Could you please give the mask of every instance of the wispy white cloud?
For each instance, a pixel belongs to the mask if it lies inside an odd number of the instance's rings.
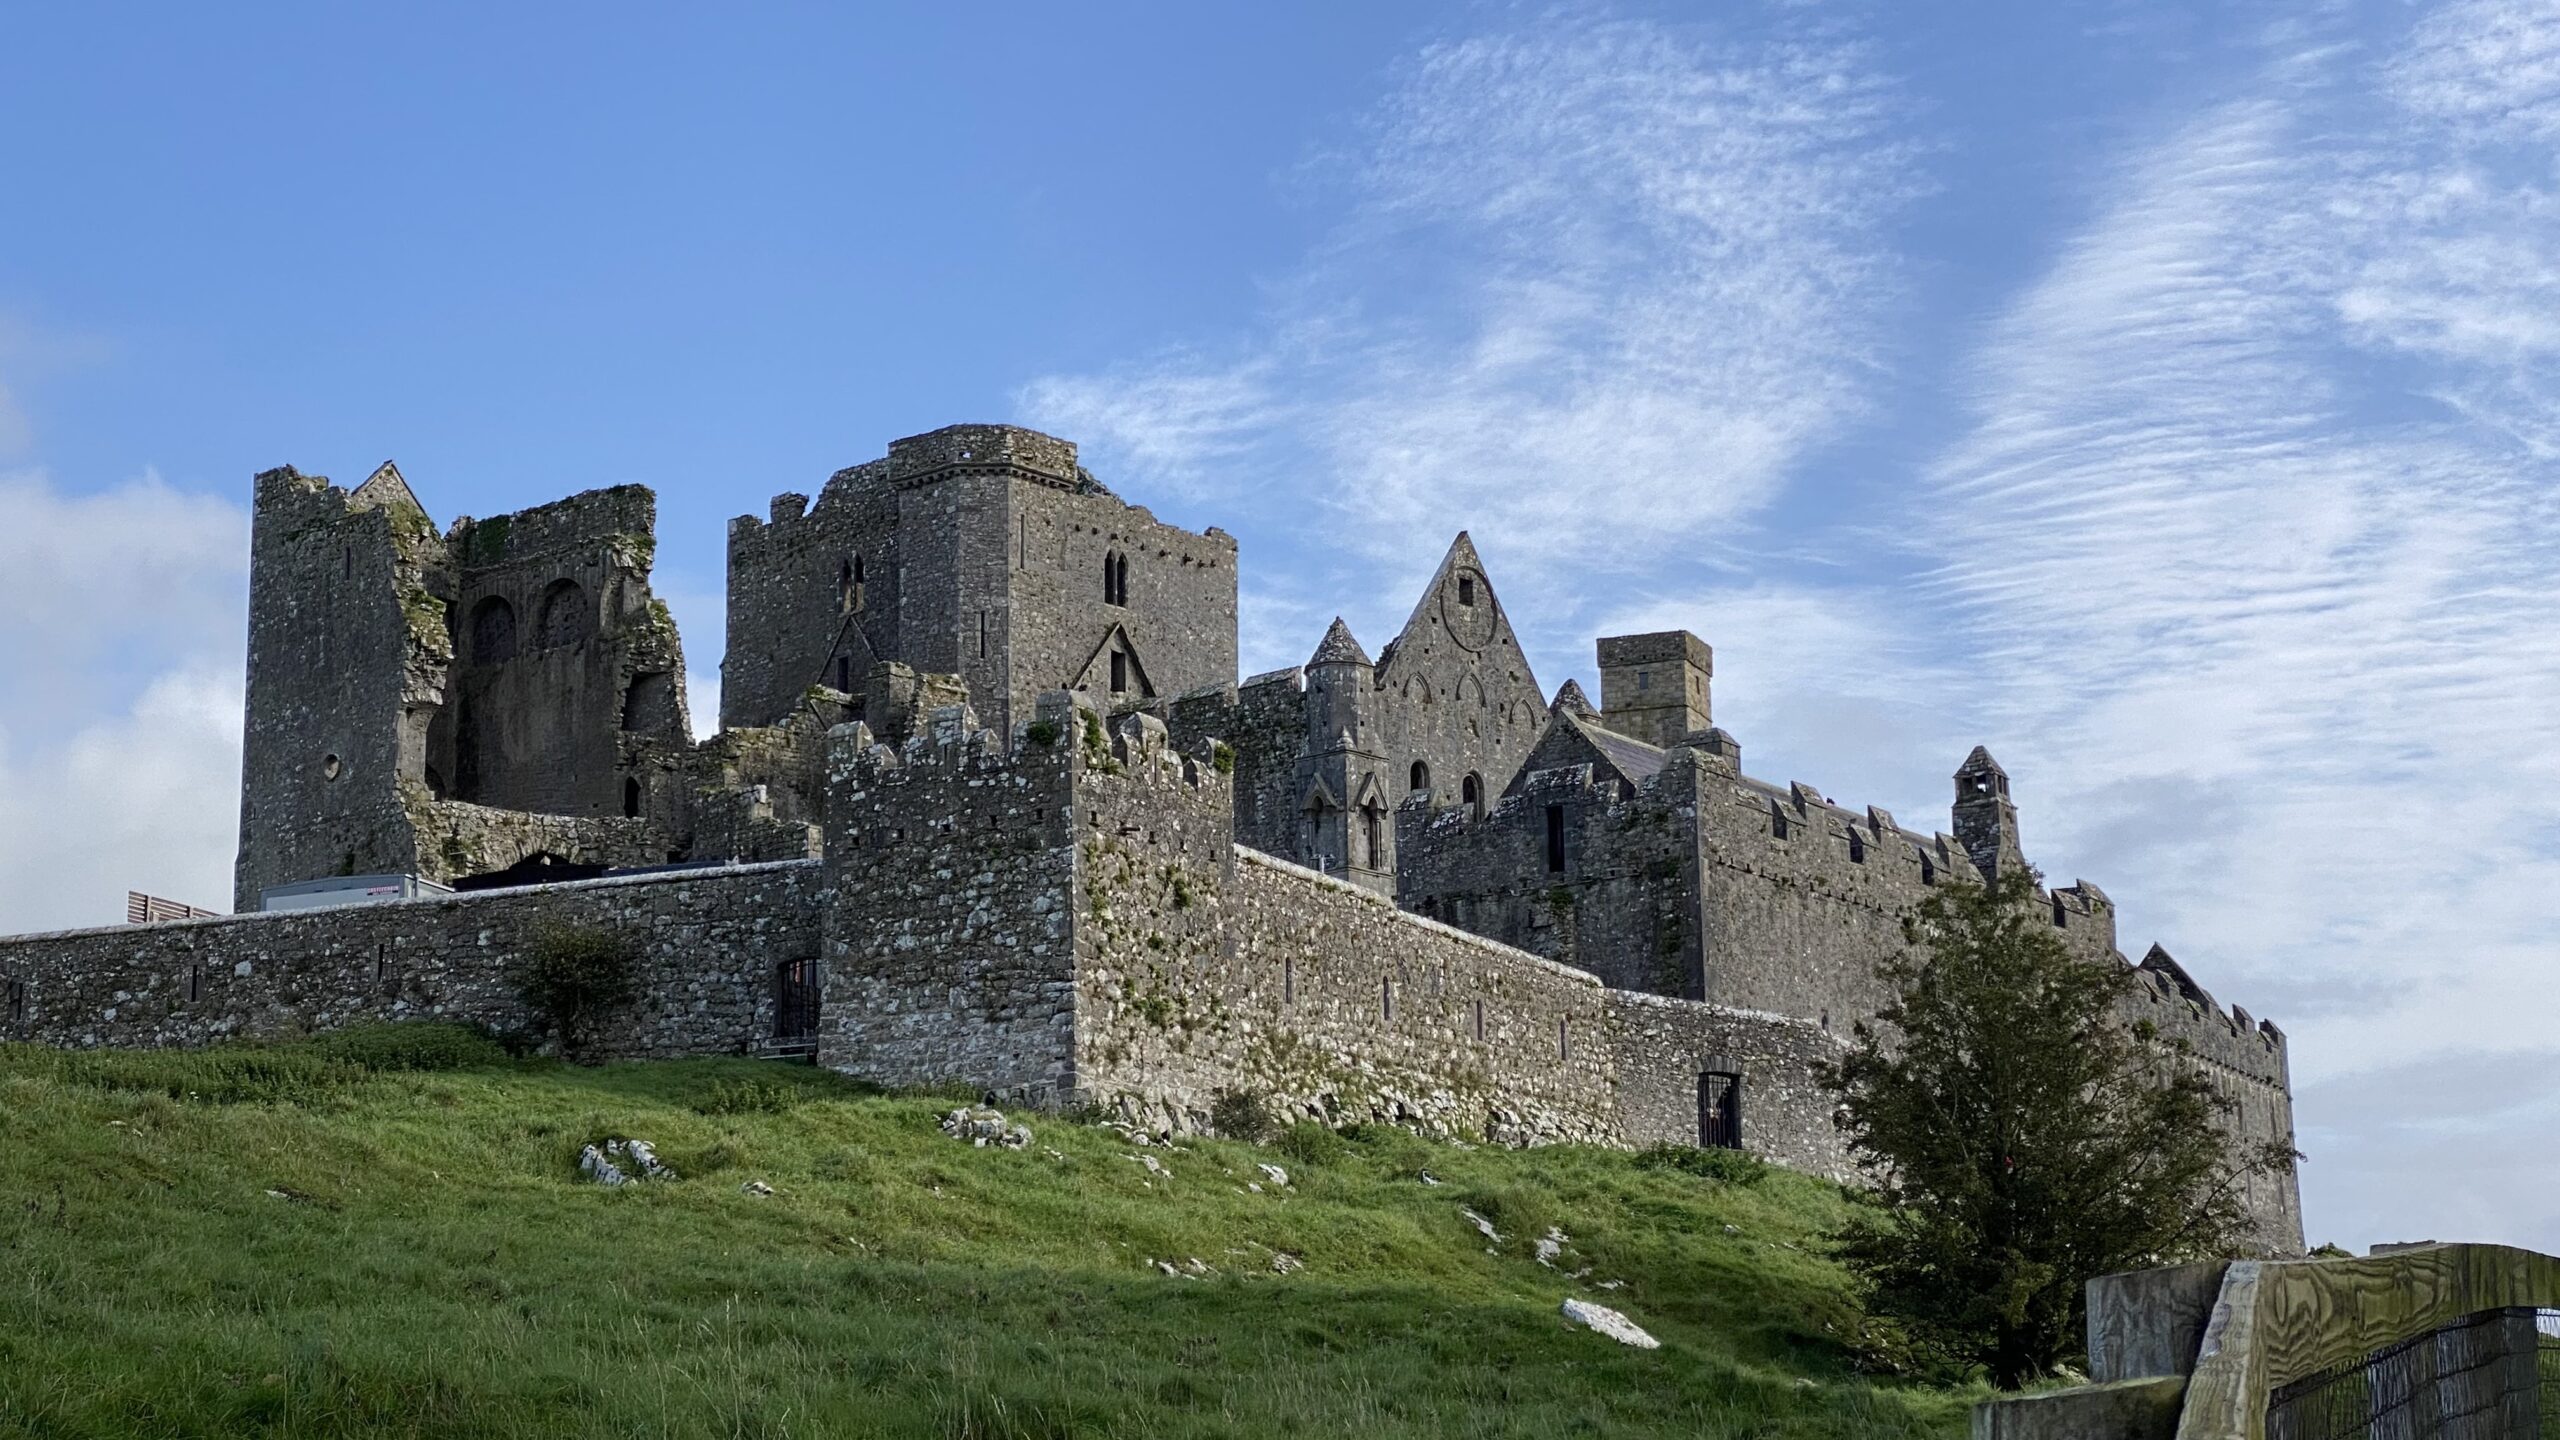
[[[1274,496],[1342,540],[1347,560],[1420,578],[1461,525],[1504,561],[1511,593],[1541,595],[1540,620],[1566,632],[1579,578],[1705,561],[1738,520],[1765,505],[1801,458],[1859,410],[1878,363],[1878,317],[1897,281],[1877,231],[1911,189],[1909,154],[1882,136],[1898,101],[1859,47],[1827,38],[1734,42],[1708,33],[1566,12],[1425,48],[1348,149],[1312,167],[1344,192],[1345,216],[1326,244],[1278,284],[1262,333],[1093,374],[1042,378],[1021,393],[1030,418],[1085,440],[1098,468],[1248,508]],[[1400,618],[1402,596],[1378,597],[1373,623]],[[1304,577],[1339,593],[1345,570]]]
[[[93,494],[70,494],[34,472],[0,477],[0,666],[9,683],[0,687],[0,932],[112,923],[121,918],[123,891],[133,887],[215,907],[227,904],[237,820],[248,520],[240,506],[174,490],[152,475]]]
[[[2035,851],[2119,884],[2130,942],[2160,932],[2220,990],[2288,1023],[2309,1133],[2351,1152],[2390,1153],[2403,1142],[2373,1111],[2322,1113],[2346,1075],[2421,1055],[2548,1046],[2548,894],[2560,878],[2560,751],[2551,745],[2560,681],[2547,597],[2560,588],[2554,393],[2531,372],[2559,339],[2547,326],[2560,254],[2542,174],[2498,148],[2542,126],[2560,71],[2527,85],[2515,57],[2550,54],[2551,6],[2476,5],[2439,12],[2379,69],[2334,48],[2278,57],[2259,89],[2185,123],[2127,163],[2051,269],[1992,324],[1967,378],[1978,425],[1932,469],[1915,518],[2005,758],[2038,778],[2020,799],[2045,828]],[[2424,1206],[2404,1171],[2369,1166],[2324,1173],[2316,1153],[2306,1180],[2314,1231],[2390,1239]],[[2508,1237],[2552,1243],[2520,1187],[2506,1194]],[[2395,1123],[2459,1124],[2458,1096],[2439,1116],[2397,1110]],[[2560,1164],[2500,1182],[2551,1190]]]

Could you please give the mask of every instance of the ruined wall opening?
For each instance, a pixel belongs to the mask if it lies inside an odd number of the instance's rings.
[[[514,658],[517,648],[515,611],[504,598],[492,596],[483,599],[472,610],[468,626],[471,661],[480,664],[495,664]]]
[[[555,582],[544,591],[537,612],[537,645],[546,648],[574,645],[590,637],[596,628],[595,610],[583,587],[573,580],[563,579]]]
[[[623,815],[627,818],[637,818],[641,814],[642,802],[642,788],[637,778],[625,778],[623,790]]]
[[[1698,1083],[1699,1145],[1704,1148],[1742,1150],[1742,1076],[1737,1072],[1712,1070],[1700,1074]]]
[[[635,675],[626,693],[621,718],[621,728],[628,732],[658,732],[668,730],[675,719],[674,679],[671,672],[651,672]]]
[[[1461,801],[1479,819],[1483,813],[1483,786],[1479,775],[1470,773],[1463,777],[1461,787]]]
[[[27,1008],[27,986],[23,980],[11,979],[6,985],[6,1010],[8,1023],[13,1026],[21,1026],[26,1022]]]
[[[455,878],[450,882],[456,891],[473,891],[594,878],[603,874],[606,867],[599,863],[577,862],[546,851],[538,851],[500,870]]]

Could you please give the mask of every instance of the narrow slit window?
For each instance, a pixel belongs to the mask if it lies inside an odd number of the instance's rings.
[[[1295,980],[1295,964],[1293,958],[1284,958],[1282,980],[1282,998],[1284,1005],[1294,1004],[1296,987]]]
[[[1381,980],[1381,1010],[1382,1020],[1391,1022],[1395,1019],[1394,989],[1392,980]]]
[[[1473,1039],[1481,1044],[1486,1037],[1485,1005],[1483,1000],[1478,999],[1471,1002],[1471,1027]]]
[[[977,658],[986,659],[989,652],[989,616],[987,610],[981,609],[977,615]]]
[[[1110,691],[1115,694],[1123,693],[1127,688],[1127,657],[1124,652],[1114,651],[1110,657]]]
[[[1552,873],[1560,873],[1566,869],[1565,818],[1563,807],[1556,805],[1546,807],[1546,869]]]
[[[839,692],[850,693],[850,657],[846,655],[839,655],[836,660],[836,688]]]
[[[1570,1059],[1570,1045],[1569,1018],[1560,1018],[1558,1022],[1557,1037],[1558,1059],[1562,1061]]]
[[[1847,833],[1847,843],[1849,859],[1854,863],[1864,864],[1866,857],[1866,849],[1863,839],[1857,830],[1850,828]]]
[[[187,982],[187,999],[190,1004],[201,1000],[203,974],[201,962],[190,962]]]

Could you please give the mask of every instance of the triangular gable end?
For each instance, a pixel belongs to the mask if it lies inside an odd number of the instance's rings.
[[[1118,693],[1142,699],[1152,699],[1156,693],[1140,656],[1123,625],[1115,623],[1110,626],[1069,683],[1069,689],[1089,692],[1091,683],[1099,678],[1107,689],[1109,678],[1107,671],[1108,657],[1116,651],[1126,656],[1127,675],[1123,677],[1127,684]]]
[[[348,505],[350,510],[389,508],[404,504],[424,516],[426,511],[394,461],[386,460],[369,477],[350,494]]]
[[[1490,611],[1492,636],[1518,665],[1520,674],[1531,689],[1539,689],[1526,655],[1518,643],[1517,634],[1499,600],[1498,593],[1468,532],[1459,531],[1422,591],[1398,635],[1381,650],[1377,662],[1378,684],[1384,689],[1389,683],[1391,669],[1400,654],[1412,654],[1415,648],[1406,643],[1429,630],[1435,604],[1457,570],[1467,570],[1482,581],[1480,602]]]

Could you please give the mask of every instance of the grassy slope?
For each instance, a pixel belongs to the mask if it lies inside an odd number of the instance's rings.
[[[1805,1249],[1844,1203],[1831,1187],[1784,1174],[1733,1186],[1587,1149],[1498,1152],[1367,1133],[1317,1161],[1222,1141],[1140,1152],[1102,1128],[1035,1116],[1029,1150],[972,1149],[937,1133],[941,1100],[873,1095],[807,1071],[738,1061],[576,1068],[538,1064],[276,1081],[301,1103],[184,1099],[128,1085],[196,1086],[189,1057],[79,1060],[0,1046],[0,1434],[840,1435],[1433,1435],[1956,1436],[1970,1395],[1861,1381],[1832,1337],[1855,1324],[1840,1272]],[[610,1133],[650,1137],[688,1179],[610,1192],[570,1179],[579,1144]],[[1660,1351],[1631,1350],[1565,1324],[1556,1309],[1572,1293],[1616,1305],[1664,1340]],[[785,1081],[788,1110],[712,1116],[696,1109],[719,1084]],[[1587,1283],[1534,1263],[1529,1242],[1553,1222],[1572,1236],[1564,1268],[1594,1267]],[[1247,1193],[1256,1162],[1277,1159],[1293,1174],[1287,1191]],[[1503,1227],[1496,1256],[1459,1211],[1470,1202]],[[1210,1279],[1167,1278],[1144,1262],[1199,1257]],[[1272,1273],[1273,1250],[1303,1253],[1302,1273]],[[1137,1153],[1172,1169],[1151,1181]]]

